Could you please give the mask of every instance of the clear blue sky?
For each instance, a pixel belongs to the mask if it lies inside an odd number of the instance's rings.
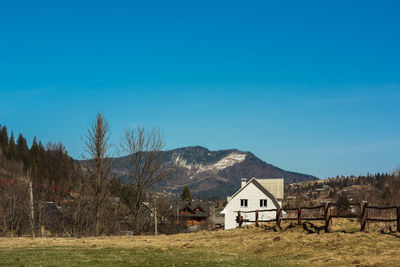
[[[391,171],[400,164],[400,5],[398,1],[277,1],[136,1],[5,1],[0,4],[0,123],[17,133],[22,132],[30,143],[34,135],[45,143],[49,141],[62,141],[75,159],[83,154],[82,137],[99,110],[104,113],[112,128],[112,141],[117,145],[125,128],[139,126],[163,128],[168,149],[199,144],[213,150],[235,148],[252,152],[263,160],[285,169],[313,174],[321,177]]]

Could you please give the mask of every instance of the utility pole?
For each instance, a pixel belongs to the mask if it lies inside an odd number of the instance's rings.
[[[35,236],[34,227],[34,212],[33,197],[32,182],[30,178],[29,184],[29,188],[30,204],[30,214],[31,230],[32,238],[36,237]]]
[[[213,218],[213,229],[215,229],[215,207],[216,203],[212,202],[211,201],[212,206]]]
[[[155,230],[155,236],[159,235],[158,234],[157,223],[157,207],[156,202],[157,196],[156,196],[155,200],[154,204],[155,202],[154,209],[154,214]]]

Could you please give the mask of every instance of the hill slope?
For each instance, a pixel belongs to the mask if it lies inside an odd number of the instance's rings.
[[[240,187],[240,180],[242,177],[273,178],[284,178],[286,183],[312,180],[319,179],[314,176],[282,170],[257,158],[254,154],[233,149],[215,151],[211,151],[203,147],[196,146],[175,149],[164,152],[166,163],[175,168],[173,178],[169,180],[163,185],[164,189],[174,192],[180,192],[184,186],[188,186],[192,194],[199,197],[216,197],[223,198],[235,192]],[[127,171],[122,167],[126,159],[122,158],[115,158],[113,162],[114,171],[122,180]]]

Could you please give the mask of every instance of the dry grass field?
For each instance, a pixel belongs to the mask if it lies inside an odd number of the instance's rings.
[[[203,231],[198,233],[152,236],[81,238],[38,238],[34,239],[26,238],[0,239],[0,266],[86,266],[91,265],[106,266],[228,266],[395,266],[400,264],[400,235],[396,233],[383,233],[372,227],[367,233],[359,232],[357,222],[333,220],[333,233],[324,233],[322,227],[309,223],[299,226],[288,227],[282,232],[277,232],[271,227],[265,226],[257,228],[253,227],[223,231]]]

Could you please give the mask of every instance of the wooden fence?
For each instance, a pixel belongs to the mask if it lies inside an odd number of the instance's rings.
[[[325,228],[326,232],[330,232],[330,227],[332,223],[332,218],[355,218],[359,219],[361,231],[365,231],[368,222],[397,222],[397,231],[400,232],[400,206],[381,207],[373,206],[369,206],[367,202],[363,202],[361,203],[352,203],[351,206],[360,206],[360,214],[341,214],[332,215],[331,210],[332,207],[338,207],[337,203],[326,203],[323,205],[311,207],[289,208],[284,208],[270,209],[250,211],[237,211],[238,216],[237,216],[236,220],[239,224],[239,228],[246,222],[254,223],[258,227],[261,222],[276,222],[277,227],[281,228],[281,221],[297,221],[298,225],[305,221],[320,220],[325,222]],[[396,218],[386,219],[388,218],[373,218],[368,216],[368,210],[374,210],[396,210]],[[302,210],[317,210],[319,209],[323,209],[324,213],[322,217],[302,217]],[[274,219],[264,220],[259,219],[259,214],[262,212],[276,212],[276,215]],[[282,211],[297,211],[297,217],[282,217]],[[255,213],[255,220],[244,220],[242,214],[246,213]]]

